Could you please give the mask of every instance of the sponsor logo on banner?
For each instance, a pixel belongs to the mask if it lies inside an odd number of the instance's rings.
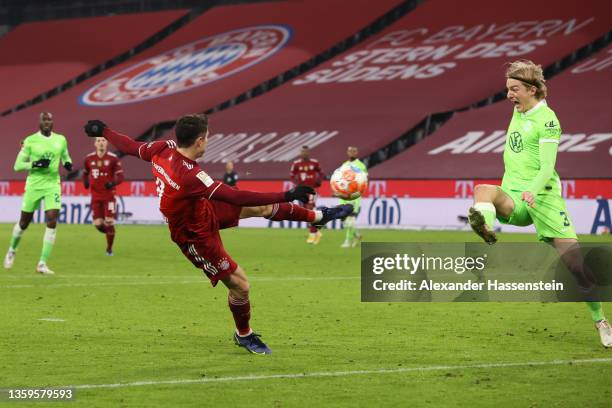
[[[135,181],[137,182],[131,182],[130,185],[130,192],[132,196],[142,196],[145,190],[145,182],[139,181]]]
[[[0,196],[9,195],[10,187],[10,182],[6,181],[2,181],[1,183],[0,181]]]
[[[561,180],[562,197],[567,198],[575,198],[574,194],[575,190],[575,184],[576,184],[575,180]]]
[[[399,200],[395,198],[390,199],[384,198],[374,198],[371,203],[368,213],[368,225],[375,225],[383,226],[390,225],[399,225],[401,222],[401,208]]]
[[[61,189],[62,195],[67,196],[73,195],[75,191],[76,187],[74,181],[67,181],[61,183]]]
[[[590,233],[595,234],[599,232],[602,233],[610,233],[612,230],[612,219],[610,210],[609,201],[604,199],[597,199],[597,209],[593,221],[592,227]]]
[[[380,197],[384,197],[386,195],[387,185],[387,181],[385,180],[372,180],[374,181],[369,181],[368,188],[368,194],[376,198]]]
[[[80,96],[80,102],[85,105],[96,106],[105,106],[139,102],[193,89],[235,74],[263,61],[276,53],[286,45],[291,36],[291,29],[282,25],[259,25],[225,32],[184,45],[136,64],[97,84]]]
[[[474,188],[474,181],[468,180],[456,180],[455,183],[455,190],[454,188],[455,193],[454,198],[467,198],[472,197]]]

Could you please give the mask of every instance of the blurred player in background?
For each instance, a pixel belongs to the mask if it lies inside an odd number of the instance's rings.
[[[552,244],[569,270],[577,277],[586,276],[575,230],[561,194],[561,185],[559,176],[555,170],[556,157],[561,134],[560,124],[553,110],[548,107],[545,99],[547,92],[542,67],[530,61],[520,60],[510,64],[506,72],[507,99],[515,106],[507,134],[503,158],[505,169],[501,186],[478,184],[474,190],[474,205],[469,210],[469,222],[473,230],[489,244],[494,244],[497,240],[493,227],[496,216],[501,223],[520,226],[535,225],[539,240]],[[601,302],[587,302],[602,343],[605,347],[612,347],[612,328],[604,316]],[[587,280],[578,283],[587,293],[595,284]]]
[[[107,244],[106,253],[109,257],[113,255],[112,249],[115,236],[115,231],[114,222],[116,214],[115,186],[120,184],[124,179],[124,173],[120,162],[117,156],[113,153],[108,151],[108,141],[101,137],[97,137],[94,144],[97,151],[88,154],[85,158],[84,163],[83,182],[86,189],[91,188],[91,204],[93,224],[97,230],[106,235]]]
[[[293,184],[297,186],[307,186],[312,188],[315,192],[303,206],[310,210],[314,209],[316,204],[316,189],[321,186],[322,181],[324,177],[318,160],[310,158],[310,150],[308,146],[302,146],[300,153],[300,159],[294,161],[290,171],[290,178]],[[310,224],[309,229],[309,234],[306,242],[309,244],[318,244],[321,238],[321,234],[320,230]]]
[[[53,114],[46,112],[40,113],[39,131],[25,138],[14,165],[14,171],[28,171],[19,222],[14,226],[9,248],[4,260],[3,267],[7,269],[12,268],[20,239],[32,220],[34,212],[38,209],[40,202],[44,201],[46,228],[43,239],[43,245],[36,271],[42,274],[49,275],[55,273],[46,265],[55,242],[57,220],[61,206],[61,184],[59,172],[60,161],[67,171],[72,171],[72,161],[69,155],[66,138],[62,135],[53,132]]]
[[[175,127],[177,142],[170,140],[147,143],[137,142],[108,128],[100,121],[89,121],[84,128],[89,137],[104,137],[121,151],[150,162],[160,198],[160,210],[167,221],[172,239],[187,258],[209,278],[214,286],[220,281],[229,289],[228,304],[236,325],[236,330],[233,337],[236,344],[255,354],[271,354],[270,350],[250,327],[251,310],[249,296],[250,285],[245,272],[225,250],[219,233],[220,229],[235,227],[241,218],[264,217],[273,220],[305,221],[317,225],[322,225],[334,219],[341,219],[352,212],[352,206],[347,205],[313,211],[291,204],[295,200],[305,202],[314,191],[311,187],[300,185],[286,192],[262,193],[235,189],[213,179],[200,168],[196,160],[204,155],[208,141],[208,117],[204,115],[187,115],[178,120]]]
[[[343,248],[356,247],[362,239],[362,235],[355,227],[357,217],[360,211],[361,197],[353,200],[348,200],[340,199],[341,204],[352,204],[354,209],[353,213],[343,220],[343,227],[345,230],[345,239],[341,246]],[[348,160],[341,165],[350,165],[355,166],[367,174],[367,168],[363,162],[358,159],[358,148],[350,145],[347,149]]]
[[[234,170],[234,165],[232,161],[228,161],[226,164],[226,169],[223,178],[223,182],[227,185],[234,187],[236,186],[238,180],[238,176],[236,172]]]

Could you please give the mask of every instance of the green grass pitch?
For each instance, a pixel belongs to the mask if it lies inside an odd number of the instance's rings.
[[[56,276],[38,276],[34,271],[41,245],[43,226],[33,224],[24,236],[13,270],[0,270],[0,388],[79,385],[74,402],[52,403],[53,407],[185,406],[344,407],[438,407],[442,406],[523,407],[609,407],[612,400],[612,350],[603,350],[584,303],[360,303],[359,249],[341,249],[342,231],[326,231],[319,246],[307,246],[304,231],[290,230],[235,229],[222,232],[227,250],[251,277],[252,325],[273,350],[272,356],[253,356],[231,343],[233,326],[224,286],[213,288],[170,241],[166,226],[118,226],[114,258],[104,256],[104,237],[91,226],[59,225],[56,245],[49,262]],[[476,240],[471,233],[364,230],[366,241],[446,242]],[[534,241],[534,235],[501,235],[501,241]],[[0,225],[0,235],[7,246],[12,225]],[[582,237],[586,240],[612,241],[609,237]],[[45,402],[15,406],[47,406]],[[606,304],[607,313],[612,317],[612,304]]]

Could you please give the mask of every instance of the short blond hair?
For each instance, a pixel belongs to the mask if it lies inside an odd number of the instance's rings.
[[[529,60],[518,60],[509,64],[505,75],[507,79],[513,79],[521,81],[526,85],[535,87],[536,89],[535,97],[539,100],[544,99],[547,95],[547,88],[545,82],[542,66]]]

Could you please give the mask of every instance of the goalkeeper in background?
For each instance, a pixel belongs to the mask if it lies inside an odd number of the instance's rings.
[[[347,200],[341,199],[341,204],[353,204],[354,212],[343,220],[343,227],[345,230],[345,239],[341,246],[343,248],[356,247],[362,239],[362,236],[355,227],[356,219],[360,211],[361,197],[353,200]],[[348,160],[343,163],[342,166],[347,165],[355,166],[367,174],[367,168],[365,164],[357,158],[358,156],[358,148],[350,145],[347,149]]]
[[[501,223],[519,226],[535,225],[538,239],[554,246],[565,265],[576,276],[585,277],[582,257],[574,227],[561,194],[561,183],[555,168],[556,157],[561,134],[561,127],[555,113],[546,103],[547,88],[541,66],[525,60],[519,60],[510,64],[506,72],[507,99],[514,105],[512,117],[507,133],[503,157],[505,169],[501,186],[483,184],[477,185],[474,190],[474,204],[469,210],[469,222],[473,230],[487,243],[493,244],[498,240],[492,227],[496,217]],[[612,347],[612,328],[604,316],[601,302],[589,300],[588,305],[595,326],[605,347]],[[579,284],[587,292],[593,288],[593,283],[583,279]]]
[[[53,126],[53,117],[51,113],[44,112],[40,114],[39,131],[25,138],[14,165],[14,171],[28,171],[19,222],[14,225],[9,248],[4,260],[4,268],[10,269],[13,265],[18,245],[23,234],[32,220],[34,212],[39,206],[40,202],[44,200],[46,223],[46,227],[40,259],[35,271],[47,275],[55,273],[47,267],[47,260],[51,253],[56,237],[56,227],[61,205],[61,187],[59,171],[60,161],[67,171],[72,171],[72,161],[69,155],[66,138],[62,135],[52,132]]]

